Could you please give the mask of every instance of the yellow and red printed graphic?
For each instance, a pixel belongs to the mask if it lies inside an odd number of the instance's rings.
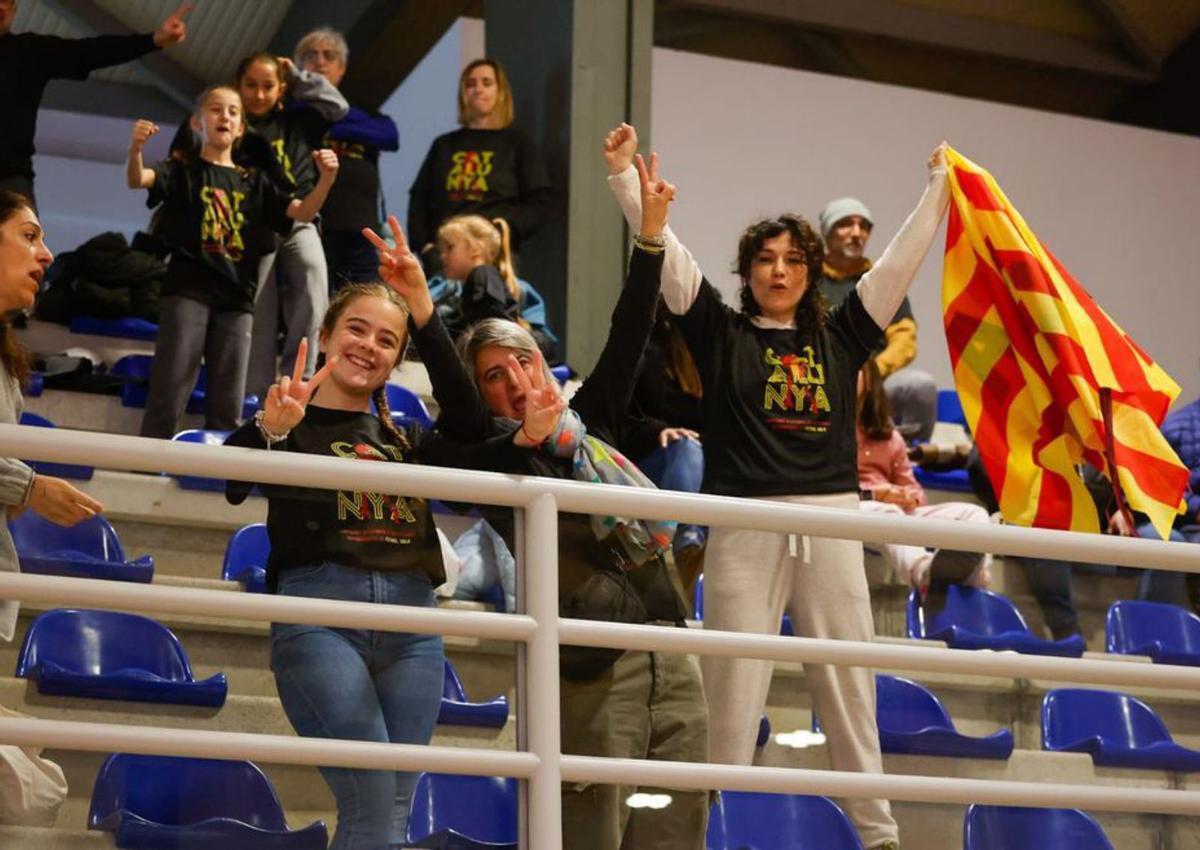
[[[957,393],[1005,519],[1017,525],[1096,532],[1100,525],[1095,506],[1075,468],[1087,462],[1119,485],[1130,508],[1145,513],[1164,540],[1179,509],[1189,474],[1158,428],[1180,389],[1167,373],[1108,316],[1034,234],[989,173],[954,150],[947,151],[951,195],[942,288],[943,316]],[[1102,390],[1111,396],[1112,435],[1105,429]]]

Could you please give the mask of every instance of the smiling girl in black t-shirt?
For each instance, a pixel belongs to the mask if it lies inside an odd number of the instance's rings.
[[[402,357],[410,332],[429,370],[435,396],[442,408],[466,409],[476,393],[434,308],[419,261],[408,251],[394,218],[395,249],[377,241],[394,289],[382,284],[348,284],[333,298],[318,335],[327,362],[306,382],[299,356],[294,374],[270,386],[262,413],[230,436],[227,444],[345,458],[355,462],[420,463],[498,471],[512,467],[548,436],[562,408],[559,400],[527,405],[519,427],[483,440],[490,418],[482,414],[455,433],[470,444],[454,444],[422,426],[393,424],[386,402],[386,380]],[[271,546],[267,569],[268,588],[281,595],[435,607],[434,588],[446,579],[428,500],[387,493],[261,485],[269,503],[267,526]],[[300,735],[396,743],[429,744],[442,694],[444,658],[440,635],[276,623],[271,630],[271,665],[286,714]],[[416,778],[415,773],[321,768],[338,804],[338,828],[332,847],[386,847],[404,845],[409,801]],[[248,483],[230,482],[226,498],[239,504],[251,490]]]

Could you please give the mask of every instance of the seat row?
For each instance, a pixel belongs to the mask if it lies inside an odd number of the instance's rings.
[[[149,617],[106,611],[59,609],[40,614],[28,627],[18,657],[15,676],[36,681],[39,694],[219,707],[224,704],[228,688],[224,673],[196,681],[185,649],[171,631]],[[1045,750],[1088,753],[1098,765],[1186,772],[1200,770],[1200,753],[1176,744],[1166,726],[1150,707],[1130,695],[1085,689],[1057,689],[1045,695],[1042,710],[1042,741]],[[883,752],[913,755],[1007,759],[1014,749],[1013,734],[1007,728],[979,738],[961,734],[938,697],[910,679],[886,675],[877,675],[877,720]],[[454,667],[447,660],[439,724],[502,728],[508,720],[508,699],[502,695],[483,702],[471,702]],[[819,718],[813,717],[813,730],[820,732]]]
[[[253,850],[323,850],[328,837],[322,820],[297,830],[289,830],[276,792],[264,772],[250,762],[117,754],[107,757],[96,777],[87,828],[112,832],[117,847],[144,850],[157,847],[228,846]],[[479,850],[516,847],[518,827],[516,781],[511,779],[422,773],[414,792],[406,842],[412,847]],[[778,850],[863,850],[856,832],[838,805],[823,797],[725,791],[712,805],[707,836],[708,850],[741,850],[750,846]],[[972,805],[966,811],[963,829],[963,850],[1026,850],[1030,847],[1052,847],[1058,850],[1112,850],[1102,828],[1088,814],[1075,810],[1019,808]]]
[[[28,626],[18,655],[15,676],[36,682],[39,693],[47,695],[219,707],[225,703],[228,691],[226,675],[219,673],[203,680],[196,680],[185,648],[171,630],[151,618],[133,614],[96,610],[56,609],[39,614]],[[469,700],[457,671],[447,659],[438,724],[501,728],[507,723],[509,711],[508,697],[501,695],[479,703]]]

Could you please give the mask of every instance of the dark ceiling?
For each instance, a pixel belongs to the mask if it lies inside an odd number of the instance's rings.
[[[917,88],[1184,133],[1200,135],[1200,106],[1195,83],[1200,77],[1200,0],[655,0],[655,44],[664,47]],[[238,0],[207,0],[192,12],[190,42],[174,52],[154,55],[136,66],[104,72],[72,99],[70,84],[57,84],[47,105],[121,115],[125,109],[145,110],[148,90],[168,110],[179,110],[210,77],[228,72],[250,39],[289,54],[299,36],[316,25],[332,24],[347,33],[353,56],[345,87],[353,100],[377,106],[391,94],[459,15],[483,16],[485,0],[265,0],[250,8]],[[19,8],[17,25],[68,35],[144,30],[175,7],[177,0],[25,0]]]

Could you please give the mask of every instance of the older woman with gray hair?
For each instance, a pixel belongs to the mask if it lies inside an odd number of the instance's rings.
[[[351,104],[345,116],[331,126],[316,146],[335,150],[341,164],[339,179],[322,209],[322,238],[328,270],[331,294],[346,283],[366,283],[376,279],[377,260],[374,248],[360,236],[363,227],[380,230],[382,201],[379,162],[380,152],[399,150],[399,133],[394,121],[386,115]],[[331,28],[323,27],[310,32],[300,39],[294,52],[294,60],[301,69],[321,74],[336,87],[340,87],[348,68],[349,48],[343,34]]]
[[[564,409],[553,432],[526,451],[509,472],[646,488],[654,485],[617,450],[642,423],[627,414],[639,362],[654,321],[663,259],[663,231],[674,186],[658,178],[656,157],[648,167],[639,159],[642,212],[625,286],[612,315],[610,335],[595,367]],[[581,755],[701,762],[707,759],[707,711],[696,658],[680,654],[563,646],[560,654],[562,752]],[[607,515],[563,515],[559,527],[559,597],[561,614],[566,617],[683,627],[687,609],[663,557],[674,533],[674,524]],[[532,336],[516,322],[487,318],[470,329],[459,341],[460,354],[479,391],[478,404],[461,409],[443,408],[440,425],[450,437],[470,438],[482,418],[497,432],[518,430],[527,405],[545,407],[559,393]],[[563,828],[573,850],[615,850],[647,847],[703,850],[709,798],[705,792],[668,790],[672,803],[663,810],[631,808],[626,803],[636,788],[582,784],[563,784]],[[513,540],[512,513],[496,511],[488,518],[506,540]]]

